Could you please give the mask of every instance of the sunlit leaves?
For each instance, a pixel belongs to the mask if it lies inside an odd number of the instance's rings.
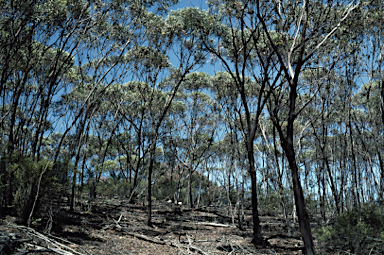
[[[183,83],[183,88],[187,90],[191,90],[191,91],[202,88],[203,90],[204,88],[206,89],[210,87],[210,77],[207,73],[201,72],[194,72],[192,73],[187,75]]]
[[[66,19],[69,14],[68,5],[70,4],[65,0],[50,0],[43,2],[40,4],[34,6],[34,9],[35,21],[40,22],[38,21],[43,21],[49,23],[53,22],[57,24],[66,20]]]
[[[143,46],[136,46],[131,51],[127,53],[126,58],[127,58],[136,64],[138,64],[145,67],[146,68],[164,68],[169,67],[170,64],[168,60],[167,56],[159,52],[156,49],[150,48]]]

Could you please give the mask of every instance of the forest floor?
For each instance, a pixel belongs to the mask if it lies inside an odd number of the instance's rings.
[[[203,207],[199,209],[192,210],[184,206],[180,207],[163,201],[155,201],[153,205],[153,227],[146,226],[147,214],[145,206],[112,199],[107,202],[98,202],[93,204],[91,210],[87,212],[69,212],[68,208],[62,210],[56,218],[49,235],[13,223],[15,218],[10,215],[0,220],[0,254],[11,253],[11,247],[1,247],[1,236],[6,236],[10,239],[15,239],[12,254],[40,254],[55,250],[59,254],[95,254],[188,254],[303,254],[303,243],[301,239],[298,224],[291,223],[287,225],[282,215],[278,216],[261,215],[260,218],[263,237],[269,242],[269,246],[256,248],[251,244],[252,236],[252,210],[245,210],[245,230],[241,230],[232,224],[232,218],[228,216],[228,210],[222,207]],[[35,229],[43,230],[43,223],[35,222]],[[318,223],[312,221],[312,227],[318,227]],[[6,246],[11,246],[10,241]]]

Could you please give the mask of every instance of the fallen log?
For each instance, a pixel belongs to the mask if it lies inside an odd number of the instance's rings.
[[[131,236],[133,236],[139,239],[140,239],[151,242],[156,244],[160,244],[163,245],[167,244],[166,242],[161,240],[149,237],[144,235],[131,232],[124,229],[121,230],[125,231],[123,232]]]
[[[54,240],[43,234],[29,227],[13,224],[15,223],[7,223],[7,227],[11,229],[16,229],[22,233],[16,234],[9,233],[10,238],[4,238],[7,234],[1,234],[0,244],[4,243],[4,247],[0,246],[0,254],[6,253],[12,254],[17,251],[19,255],[20,254],[25,254],[37,252],[41,253],[44,252],[52,252],[63,255],[86,255],[73,249],[72,248]],[[44,244],[44,246],[35,244],[36,242],[40,242]],[[21,244],[13,247],[13,243]],[[12,242],[3,242],[3,238],[5,241],[9,240]],[[22,238],[22,236],[26,236],[29,238]],[[85,250],[80,248],[88,254]],[[59,239],[62,241],[64,239]]]
[[[216,227],[218,227],[231,228],[236,226],[224,224],[219,223],[207,222],[199,222],[187,221],[193,223],[193,224],[202,225]]]

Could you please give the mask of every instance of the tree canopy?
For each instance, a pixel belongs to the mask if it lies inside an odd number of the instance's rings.
[[[288,218],[288,209],[297,212],[302,236],[307,254],[316,254],[308,213],[318,209],[325,220],[327,210],[341,215],[345,210],[360,209],[367,203],[383,203],[384,181],[384,101],[383,30],[384,4],[381,0],[367,1],[328,1],[304,0],[256,1],[208,0],[205,9],[194,7],[175,8],[176,0],[109,0],[80,1],[76,0],[1,0],[0,33],[0,215],[9,207],[14,207],[20,222],[29,226],[33,217],[57,210],[53,202],[68,196],[71,210],[77,210],[75,201],[87,193],[90,198],[118,195],[133,201],[148,201],[148,225],[152,225],[151,202],[157,200],[183,201],[193,208],[225,201],[239,210],[248,198],[253,208],[253,244],[267,246],[258,219],[267,196],[275,196],[284,215]],[[239,213],[238,226],[243,229],[243,222]]]

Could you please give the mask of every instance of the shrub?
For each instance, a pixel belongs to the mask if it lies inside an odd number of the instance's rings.
[[[337,217],[330,226],[325,226],[318,231],[320,243],[321,241],[326,251],[334,251],[338,250],[345,251],[349,250],[353,253],[360,254],[376,254],[374,253],[384,254],[384,221],[383,216],[380,212],[378,207],[374,205],[364,205],[359,211],[358,209],[345,212]]]
[[[280,193],[280,195],[278,191],[271,191],[266,194],[265,195],[260,192],[258,197],[259,201],[258,200],[260,211],[262,214],[273,215],[277,215],[280,213],[282,213],[283,209],[282,199],[284,199],[285,203],[286,210],[290,212],[293,208],[292,198],[289,190],[284,190]]]
[[[45,160],[40,160],[38,163],[34,162],[32,158],[28,157],[19,156],[19,162],[11,164],[9,168],[10,172],[12,172],[14,177],[14,181],[19,185],[15,185],[14,195],[14,204],[16,213],[18,217],[19,223],[26,224],[34,202],[37,190],[38,181],[40,174],[48,163],[48,172],[50,172],[52,168],[52,163]],[[45,175],[41,183],[41,190],[40,197],[47,192],[47,184],[51,188],[55,186],[54,182]],[[35,208],[35,212],[40,208],[38,203]]]

